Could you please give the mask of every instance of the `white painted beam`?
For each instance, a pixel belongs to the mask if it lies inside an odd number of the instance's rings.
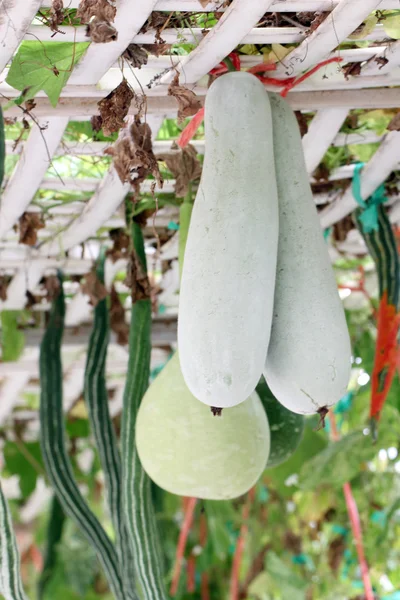
[[[0,207],[0,240],[10,230],[25,210],[35,195],[41,181],[50,165],[53,156],[60,142],[68,121],[67,117],[50,117],[38,120],[40,127],[33,125],[18,162],[3,192]]]
[[[11,60],[14,53],[23,39],[36,13],[39,9],[41,4],[41,0],[13,0],[10,2],[6,0],[0,1],[0,73]]]
[[[2,427],[13,409],[18,403],[20,399],[20,395],[23,391],[30,378],[29,372],[21,372],[18,376],[19,377],[7,376],[0,386],[0,426]]]
[[[177,66],[171,71],[162,77],[160,81],[161,85],[170,83],[178,70],[182,75],[182,83],[188,84],[195,83],[221,61],[243,40],[248,37],[250,31],[272,4],[272,0],[260,0],[250,3],[246,0],[233,0],[217,23],[208,33],[205,37],[201,34],[196,41],[198,44],[187,57],[182,58]]]
[[[0,310],[10,309],[11,310],[22,310],[26,303],[26,292],[36,287],[42,276],[47,262],[38,260],[31,261],[27,260],[19,269],[11,281],[7,289],[7,300],[3,302],[0,301]]]
[[[62,251],[68,250],[84,241],[89,237],[95,234],[99,227],[113,215],[124,199],[130,188],[130,184],[122,184],[114,168],[112,167],[102,181],[96,192],[87,203],[80,216],[72,221],[70,225],[67,229],[54,239],[43,245],[40,249],[41,256],[50,256],[59,254]],[[160,116],[152,117],[148,116],[147,121],[151,128],[153,137],[156,137],[160,126],[164,118]]]
[[[274,0],[270,10],[274,12],[330,11],[338,5],[341,0]],[[212,12],[216,10],[223,11],[224,9],[221,5],[221,0],[214,1],[210,0],[206,6],[202,6],[198,0],[157,0],[154,10],[173,12],[173,11],[192,12]],[[382,0],[379,6],[379,10],[395,9],[399,8],[398,0]],[[68,0],[68,8],[77,8],[80,0]],[[44,0],[43,6],[51,6],[51,0]]]
[[[320,163],[326,152],[333,142],[348,113],[348,109],[334,108],[318,111],[310,123],[307,132],[302,139],[303,148],[306,165],[308,173],[311,175]]]
[[[277,76],[294,76],[300,74],[324,59],[359,26],[368,15],[380,5],[378,0],[342,0],[314,32],[313,32],[279,64],[276,72]],[[379,39],[379,25],[372,34],[374,40]]]
[[[385,138],[377,151],[365,167],[361,175],[361,195],[363,199],[367,199],[387,178],[393,170],[397,167],[400,160],[400,132],[394,131],[388,134]],[[331,226],[353,211],[357,204],[352,193],[351,186],[341,198],[327,206],[320,214],[321,224],[323,228]]]
[[[391,108],[398,108],[400,104],[400,88],[377,88],[373,89],[363,89],[361,94],[359,90],[347,89],[325,91],[321,90],[306,92],[296,91],[290,92],[287,99],[294,110],[314,111],[327,108],[338,107],[352,109],[360,108],[364,109]],[[44,117],[49,114],[83,120],[89,120],[98,110],[96,98],[87,97],[77,98],[71,98],[61,97],[56,108],[52,107],[47,99],[39,96],[35,100],[35,116]],[[147,115],[163,114],[163,116],[176,117],[176,102],[173,97],[163,96],[148,96],[147,101]],[[12,107],[6,112],[9,117],[20,117],[20,110],[16,107]],[[137,108],[132,105],[128,114],[136,114]],[[204,95],[198,94],[200,101],[204,101]],[[5,103],[0,97],[0,105]]]
[[[151,13],[155,6],[157,0],[141,0],[133,6],[131,0],[119,0],[116,17],[113,25],[118,32],[118,39],[113,42],[101,44],[91,44],[83,58],[75,68],[70,78],[71,84],[96,84],[126,49],[129,44],[139,31]]]
[[[381,76],[379,75],[390,73],[395,67],[400,65],[400,40],[388,44],[385,48],[378,51],[375,56],[376,60],[372,59],[362,67],[362,75],[374,75]],[[379,64],[379,58],[387,59],[389,61],[384,65]]]

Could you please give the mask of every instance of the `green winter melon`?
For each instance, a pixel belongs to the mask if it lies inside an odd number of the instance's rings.
[[[136,443],[139,456],[144,469],[152,480],[163,489],[178,495],[217,500],[231,499],[246,493],[257,481],[265,468],[269,454],[270,436],[268,422],[265,411],[256,393],[242,403],[230,408],[223,409],[221,416],[213,416],[209,406],[197,400],[191,393],[186,385],[181,372],[178,353],[176,353],[148,389],[141,403],[136,424]]]
[[[256,388],[256,391],[266,411],[270,429],[270,451],[267,468],[276,466],[286,461],[296,450],[302,438],[304,429],[305,420],[303,416],[292,412],[278,402],[269,388],[264,378],[262,378]]]

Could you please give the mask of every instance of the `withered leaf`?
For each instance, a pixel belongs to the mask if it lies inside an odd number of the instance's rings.
[[[156,30],[155,39],[160,43],[164,43],[160,35],[162,30],[166,24],[170,22],[170,14],[159,11],[153,11],[148,18],[141,28],[140,33],[145,33],[152,29]]]
[[[144,181],[149,174],[153,175],[159,187],[162,188],[163,181],[159,169],[157,161],[152,149],[151,130],[147,123],[141,123],[137,115],[134,120],[127,126],[123,128],[118,139],[114,145],[106,149],[105,153],[113,156],[114,166],[120,178],[123,183],[128,182],[133,186],[136,194],[140,192],[140,183]]]
[[[309,35],[315,31],[319,26],[327,17],[331,13],[328,11],[317,11],[315,12],[311,12],[297,13],[297,19],[303,24],[310,27],[309,28],[306,33]],[[305,15],[302,19],[300,15]],[[306,22],[308,18],[308,23]]]
[[[99,132],[102,128],[102,117],[99,115],[93,115],[91,118],[91,124],[92,128],[95,133]]]
[[[287,529],[284,536],[284,542],[285,548],[294,554],[298,555],[302,553],[302,538],[291,531]]]
[[[59,25],[63,22],[64,18],[64,11],[63,0],[53,0],[50,11],[50,29],[53,31],[58,31]]]
[[[32,308],[37,304],[41,304],[42,297],[37,295],[31,294],[33,293],[28,290],[27,290],[25,296],[26,294],[26,301],[25,306],[24,308],[28,310]]]
[[[146,49],[150,55],[151,54],[157,56],[168,54],[170,50],[172,45],[167,43],[157,43],[153,44],[146,44]]]
[[[86,274],[81,286],[82,293],[89,296],[89,303],[95,307],[102,300],[107,297],[107,291],[104,285],[97,277],[95,272],[92,271]]]
[[[183,149],[179,151],[170,152],[162,154],[158,154],[157,159],[165,162],[168,168],[175,177],[175,193],[178,198],[185,197],[188,192],[188,184],[199,179],[202,171],[202,166],[197,156],[196,148],[189,144]]]
[[[196,114],[201,107],[201,104],[195,93],[184,86],[179,85],[179,74],[176,74],[168,89],[168,95],[172,96],[178,101],[178,115],[177,113],[178,123],[181,123],[185,118]]]
[[[379,70],[383,68],[389,61],[386,57],[380,56],[376,57],[375,56],[374,60],[379,66]]]
[[[44,287],[47,293],[47,297],[49,301],[51,301],[57,297],[59,295],[60,291],[60,282],[58,277],[54,275],[51,275],[44,278]]]
[[[295,111],[295,114],[299,127],[302,138],[308,131],[308,123],[305,115],[300,111]]]
[[[119,131],[124,124],[124,120],[129,110],[134,94],[134,93],[124,77],[120,84],[107,96],[98,102],[99,111],[102,121],[103,135],[108,136],[115,132]]]
[[[116,4],[115,0],[81,0],[77,12],[77,17],[84,23],[88,23],[93,16],[109,22],[113,22],[116,15]]]
[[[352,216],[348,215],[333,225],[333,239],[339,242],[345,241],[349,232],[354,228],[354,224]]]
[[[389,131],[400,131],[400,110],[392,119],[388,125],[387,128]]]
[[[19,242],[26,245],[30,246],[34,246],[37,242],[37,234],[38,230],[44,228],[45,224],[40,213],[32,212],[26,212],[21,215],[19,222]]]
[[[201,6],[204,8],[207,6],[210,0],[198,0]]]
[[[137,44],[131,43],[126,49],[122,56],[135,68],[139,68],[140,69],[142,65],[146,65],[148,61],[148,55],[144,48]]]
[[[344,537],[340,535],[332,540],[329,546],[328,551],[328,563],[332,571],[335,572],[338,570],[343,557],[344,552],[346,548],[346,542]]]
[[[4,302],[5,301],[7,300],[7,292],[8,282],[5,276],[0,276],[0,300]]]
[[[349,63],[345,66],[342,68],[342,72],[345,77],[346,80],[348,80],[350,76],[356,76],[360,75],[361,71],[361,63],[357,62],[353,62],[355,63]]]
[[[317,181],[328,181],[330,173],[328,167],[322,163],[314,170],[313,174],[313,178]]]
[[[108,21],[104,20],[99,17],[94,17],[87,26],[86,31],[86,35],[90,38],[92,42],[97,43],[109,43],[117,40],[118,36],[118,33],[115,27],[111,25]]]
[[[127,256],[130,244],[130,238],[128,234],[121,228],[109,231],[109,235],[113,243],[113,247],[107,250],[107,255],[114,263],[118,260]]]
[[[110,318],[110,326],[112,331],[116,334],[117,338],[117,343],[124,346],[128,344],[129,334],[129,326],[125,319],[125,311],[117,292],[114,286],[112,286],[110,298],[111,300],[110,310],[109,314]]]
[[[131,289],[132,304],[140,300],[151,298],[151,286],[148,277],[143,268],[139,258],[133,250],[127,266],[127,275],[124,283]]]

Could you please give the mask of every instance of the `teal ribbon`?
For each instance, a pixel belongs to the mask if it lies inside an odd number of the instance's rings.
[[[179,230],[179,224],[173,221],[170,221],[167,227],[169,230],[173,230],[175,231]]]
[[[364,233],[369,233],[373,231],[377,231],[379,227],[378,220],[378,206],[386,201],[385,189],[383,184],[377,188],[369,198],[365,202],[361,195],[361,188],[360,173],[364,165],[363,163],[358,163],[355,168],[352,181],[352,191],[354,198],[359,206],[363,209],[359,217],[359,220]]]

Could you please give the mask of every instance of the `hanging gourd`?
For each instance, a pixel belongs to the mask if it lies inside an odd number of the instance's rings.
[[[235,498],[245,493],[256,483],[263,471],[268,460],[270,441],[268,421],[262,404],[256,393],[239,405],[222,411],[221,416],[213,416],[209,408],[195,398],[188,389],[182,375],[178,354],[176,352],[147,391],[140,406],[136,424],[136,445],[142,466],[154,482],[164,489],[172,493],[185,496],[219,500]]]
[[[187,242],[181,287],[178,326],[178,343],[183,376],[190,391],[196,398],[213,407],[231,407],[247,399],[254,390],[261,375],[270,336],[278,239],[278,212],[272,137],[272,125],[270,103],[264,87],[253,75],[245,73],[229,73],[216,80],[209,89],[205,103],[205,123],[206,151],[202,175],[193,211]]]
[[[323,417],[328,408],[336,403],[346,392],[351,366],[351,347],[344,312],[339,296],[326,244],[323,237],[305,166],[300,134],[295,115],[284,99],[274,94],[269,94],[272,111],[274,146],[279,205],[279,244],[274,309],[271,338],[265,365],[264,375],[274,396],[291,411],[303,414],[320,413]]]

